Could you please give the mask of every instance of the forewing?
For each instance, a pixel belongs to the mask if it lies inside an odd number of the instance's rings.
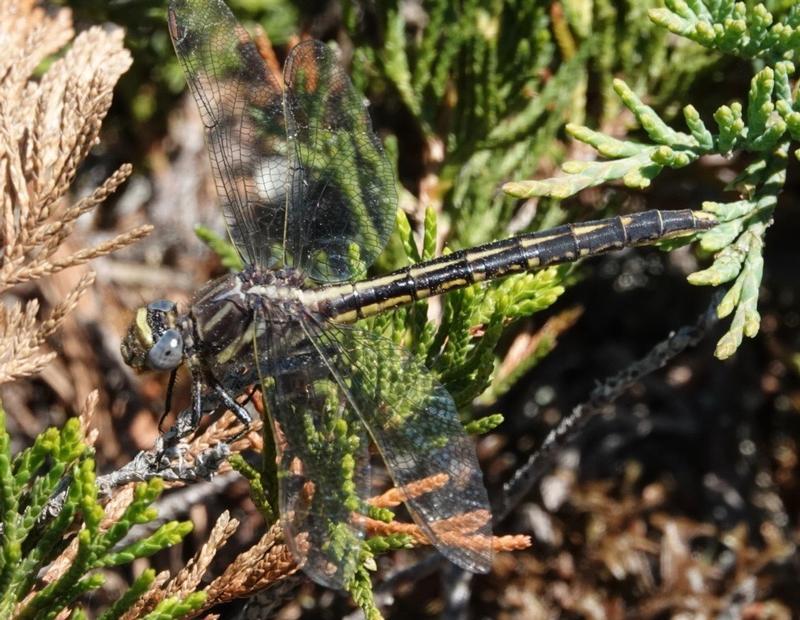
[[[289,55],[284,70],[286,89],[286,119],[293,160],[291,190],[292,208],[288,215],[286,246],[294,264],[317,281],[335,281],[362,276],[382,250],[393,228],[397,201],[394,176],[379,139],[373,131],[363,96],[358,93],[328,47],[318,41],[307,41],[296,46]]]
[[[487,495],[472,439],[467,436],[459,420],[452,397],[423,364],[393,342],[363,330],[327,325],[315,327],[314,337],[324,358],[378,447],[396,487],[405,495],[405,503],[416,523],[446,557],[463,568],[476,572],[488,572],[492,560],[491,535],[491,515]]]
[[[368,437],[317,347],[313,346],[297,323],[275,321],[274,316],[258,355],[264,362],[261,368],[266,406],[273,426],[277,450],[280,515],[287,543],[301,568],[316,582],[327,587],[342,589],[351,581],[358,565],[363,537],[362,529],[354,517],[363,507],[369,488],[369,466]]]
[[[283,243],[289,174],[282,88],[271,74],[246,30],[240,25],[222,0],[171,0],[169,7],[169,32],[206,129],[206,140],[217,190],[230,236],[245,261],[265,267],[283,260]]]

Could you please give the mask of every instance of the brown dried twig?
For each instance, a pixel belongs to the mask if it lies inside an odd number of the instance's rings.
[[[254,546],[239,555],[226,569],[223,574],[210,583],[206,590],[207,596],[206,609],[214,605],[254,594],[295,573],[299,569],[288,547],[283,541],[283,533],[280,523],[275,523]]]
[[[235,532],[239,524],[238,520],[230,518],[230,514],[226,511],[219,517],[210,534],[208,540],[182,570],[171,579],[165,582],[163,581],[156,586],[155,582],[145,595],[137,602],[136,609],[122,617],[132,619],[141,617],[150,611],[159,603],[167,598],[172,597],[184,598],[199,588],[201,580],[218,551]],[[207,600],[205,610],[210,607]]]
[[[548,434],[539,450],[535,451],[524,465],[518,469],[504,487],[500,504],[495,511],[495,521],[499,522],[506,518],[541,476],[554,447],[563,444],[566,438],[582,428],[590,417],[601,410],[604,406],[613,402],[632,385],[643,377],[665,366],[669,361],[689,347],[696,345],[717,320],[716,305],[720,302],[716,295],[707,308],[697,319],[695,324],[682,327],[657,344],[642,358],[636,361],[622,371],[607,379],[593,390],[588,401],[578,406],[570,415],[566,417]]]

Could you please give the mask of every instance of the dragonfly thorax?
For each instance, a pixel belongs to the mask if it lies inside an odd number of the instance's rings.
[[[293,330],[302,311],[302,275],[296,270],[285,269],[272,271],[260,270],[251,266],[239,273],[227,275],[210,282],[195,295],[190,311],[193,341],[191,349],[202,357],[207,367],[226,367],[233,363],[238,365],[243,360],[252,360],[254,346],[263,350],[267,345],[263,340],[272,331],[284,332]],[[228,371],[220,371],[214,374],[225,375]]]

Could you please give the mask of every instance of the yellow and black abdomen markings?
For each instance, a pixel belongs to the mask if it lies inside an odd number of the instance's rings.
[[[304,302],[313,305],[319,313],[337,322],[347,323],[422,299],[476,283],[574,260],[633,245],[641,244],[712,227],[717,221],[709,214],[688,210],[666,211],[651,210],[643,213],[557,227],[550,230],[518,236],[446,255],[430,261],[409,266],[387,275],[358,282],[331,286],[305,292]]]

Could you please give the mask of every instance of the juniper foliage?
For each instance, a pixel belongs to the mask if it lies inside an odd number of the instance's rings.
[[[722,359],[732,356],[744,338],[757,335],[761,319],[756,305],[762,276],[765,235],[784,184],[793,142],[800,138],[800,111],[794,62],[800,40],[800,8],[796,3],[778,18],[762,4],[698,0],[691,3],[673,0],[664,8],[649,11],[652,22],[718,53],[748,58],[755,69],[745,100],[719,106],[713,114],[713,127],[703,119],[691,103],[682,108],[687,132],[674,129],[623,80],[614,80],[614,89],[622,103],[635,116],[650,142],[619,140],[585,126],[568,124],[568,134],[595,149],[604,161],[568,161],[562,166],[565,176],[543,180],[506,183],[504,190],[519,198],[542,197],[564,199],[586,188],[617,180],[632,188],[645,188],[666,168],[685,168],[705,155],[746,155],[751,163],[726,187],[738,196],[726,202],[706,201],[701,207],[716,216],[722,224],[699,235],[701,247],[715,256],[711,267],[690,275],[689,282],[696,285],[727,285],[727,292],[716,309],[721,319],[733,315],[730,327],[718,343],[715,355]]]
[[[150,535],[120,547],[120,543],[134,527],[154,520],[158,515],[151,505],[164,488],[158,479],[136,486],[131,500],[119,514],[108,514],[99,503],[93,452],[84,439],[79,419],[73,417],[60,429],[50,428],[38,436],[33,445],[12,457],[10,450],[10,438],[5,427],[5,412],[0,408],[0,507],[2,514],[3,543],[0,549],[0,616],[19,619],[54,618],[69,608],[80,614],[79,598],[105,584],[102,569],[129,563],[176,544],[193,529],[190,522],[167,522]],[[102,617],[106,620],[121,617],[149,587],[154,577],[151,571],[143,574]],[[202,602],[195,596],[163,609],[159,618],[178,618]],[[49,515],[44,511],[48,501],[58,491],[66,492],[66,500],[56,515]],[[41,583],[37,577],[46,569],[45,578]]]

